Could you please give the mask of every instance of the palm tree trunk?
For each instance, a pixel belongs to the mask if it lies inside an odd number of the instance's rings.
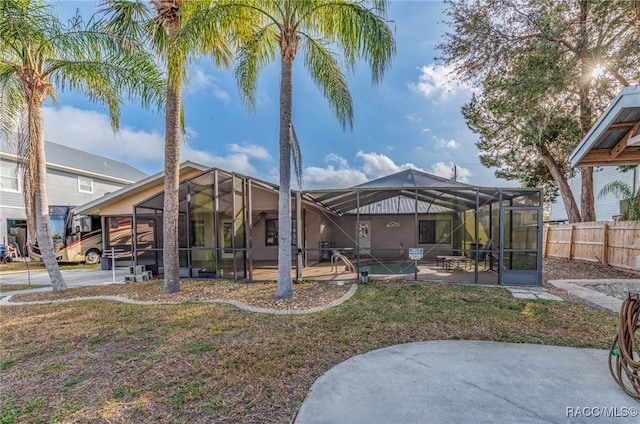
[[[278,276],[276,292],[276,298],[291,298],[293,294],[293,285],[291,275],[291,266],[292,262],[291,253],[291,195],[290,191],[291,177],[291,132],[290,127],[292,120],[292,70],[294,54],[288,54],[283,50],[281,62],[280,103],[279,158],[280,167],[279,182],[278,245]]]
[[[179,204],[179,167],[181,99],[181,88],[179,82],[174,84],[168,84],[166,104],[165,162],[164,204],[163,217],[163,258],[164,280],[164,291],[171,293],[179,292],[179,250],[178,240]]]
[[[33,208],[36,226],[36,238],[44,263],[49,275],[53,291],[64,291],[68,288],[61,274],[55,255],[53,241],[51,235],[49,209],[47,189],[47,174],[44,141],[42,104],[30,99],[28,116],[29,148],[28,166],[33,170],[29,184],[29,189],[34,189]]]

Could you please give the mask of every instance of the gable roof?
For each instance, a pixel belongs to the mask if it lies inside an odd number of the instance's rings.
[[[132,183],[148,176],[147,174],[123,162],[87,152],[49,141],[45,141],[45,154],[48,167],[64,170],[127,183]],[[6,140],[0,141],[0,152],[14,159],[18,158],[16,146],[12,145]]]
[[[121,200],[138,193],[141,193],[157,184],[158,181],[164,178],[164,170],[126,186],[124,186],[117,190],[87,203],[74,208],[75,213],[89,215],[98,214],[101,208],[113,202]],[[180,174],[194,170],[203,172],[210,168],[203,165],[188,161],[180,163]]]
[[[640,85],[623,88],[592,127],[570,156],[571,166],[623,165],[628,164],[640,164],[640,145],[629,142],[631,138],[640,134]]]

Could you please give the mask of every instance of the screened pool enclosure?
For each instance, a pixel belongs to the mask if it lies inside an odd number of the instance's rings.
[[[409,262],[408,249],[417,247],[423,249],[425,257],[418,263],[421,279],[431,279],[424,271],[432,268],[434,274],[452,273],[476,282],[509,285],[539,285],[541,280],[542,191],[537,189],[493,188],[477,187],[413,170],[408,170],[347,189],[319,190],[292,192],[292,275],[297,279],[312,278],[314,268],[329,266],[338,255],[343,260],[339,269],[331,269],[337,275],[369,266],[379,270],[381,264]],[[256,281],[261,279],[259,270],[277,269],[278,231],[278,187],[250,177],[217,169],[213,169],[180,183],[179,245],[181,277],[231,278],[237,281]],[[163,192],[134,205],[132,232],[134,262],[162,274],[162,224]],[[344,265],[352,262],[354,270]]]

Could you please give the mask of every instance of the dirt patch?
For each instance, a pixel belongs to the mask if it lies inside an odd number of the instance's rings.
[[[311,282],[295,283],[294,288],[294,296],[290,299],[279,299],[275,298],[276,283],[236,283],[224,280],[209,281],[191,280],[182,280],[179,292],[171,294],[164,292],[162,280],[155,280],[147,282],[73,288],[61,293],[46,292],[16,295],[10,299],[15,302],[56,300],[80,297],[101,296],[119,296],[141,301],[176,302],[210,302],[218,299],[239,301],[252,306],[282,310],[301,310],[325,305],[343,296],[350,289],[350,284],[339,285],[323,282]]]
[[[609,280],[614,279],[627,279],[640,278],[640,275],[630,272],[626,272],[601,263],[572,260],[545,258],[543,262],[543,287],[551,293],[559,296],[566,300],[587,304],[592,307],[596,306],[577,296],[572,295],[568,292],[549,284],[549,280],[561,280],[570,279],[574,280],[595,279]]]
[[[623,279],[640,278],[640,274],[623,271],[601,263],[562,259],[557,259],[545,258],[543,264],[543,282],[548,282],[549,280],[562,279]]]

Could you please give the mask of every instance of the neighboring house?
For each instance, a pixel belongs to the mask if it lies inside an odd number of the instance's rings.
[[[606,166],[594,168],[594,203],[597,221],[606,221],[615,220],[622,214],[622,209],[621,200],[613,194],[609,194],[603,197],[599,196],[601,189],[607,184],[613,181],[620,181],[626,183],[636,191],[640,185],[640,170],[636,169],[625,172],[621,172],[617,166]],[[564,205],[559,195],[551,205],[549,220],[551,222],[566,222],[568,219]],[[569,180],[570,186],[575,197],[576,203],[580,206],[581,198],[581,176],[579,172],[575,177]]]
[[[612,195],[600,198],[599,193],[606,184],[617,180],[627,184],[636,192],[640,184],[640,170],[636,169],[625,172],[620,172],[617,166],[624,165],[640,165],[640,85],[623,88],[595,123],[570,156],[570,164],[575,168],[583,166],[593,166],[602,168],[595,168],[594,177],[594,203],[597,221],[616,219],[622,212],[621,200]],[[567,215],[560,197],[551,206],[550,221],[562,222],[567,220]],[[569,181],[578,206],[581,200],[581,179],[579,175]]]
[[[122,162],[105,157],[89,153],[59,144],[46,141],[45,145],[47,168],[48,198],[50,205],[77,206],[98,198],[141,179],[148,175]],[[0,144],[0,243],[4,244],[18,242],[21,249],[26,241],[26,219],[23,196],[22,177],[18,164],[19,160],[15,146],[10,145],[5,139]]]

